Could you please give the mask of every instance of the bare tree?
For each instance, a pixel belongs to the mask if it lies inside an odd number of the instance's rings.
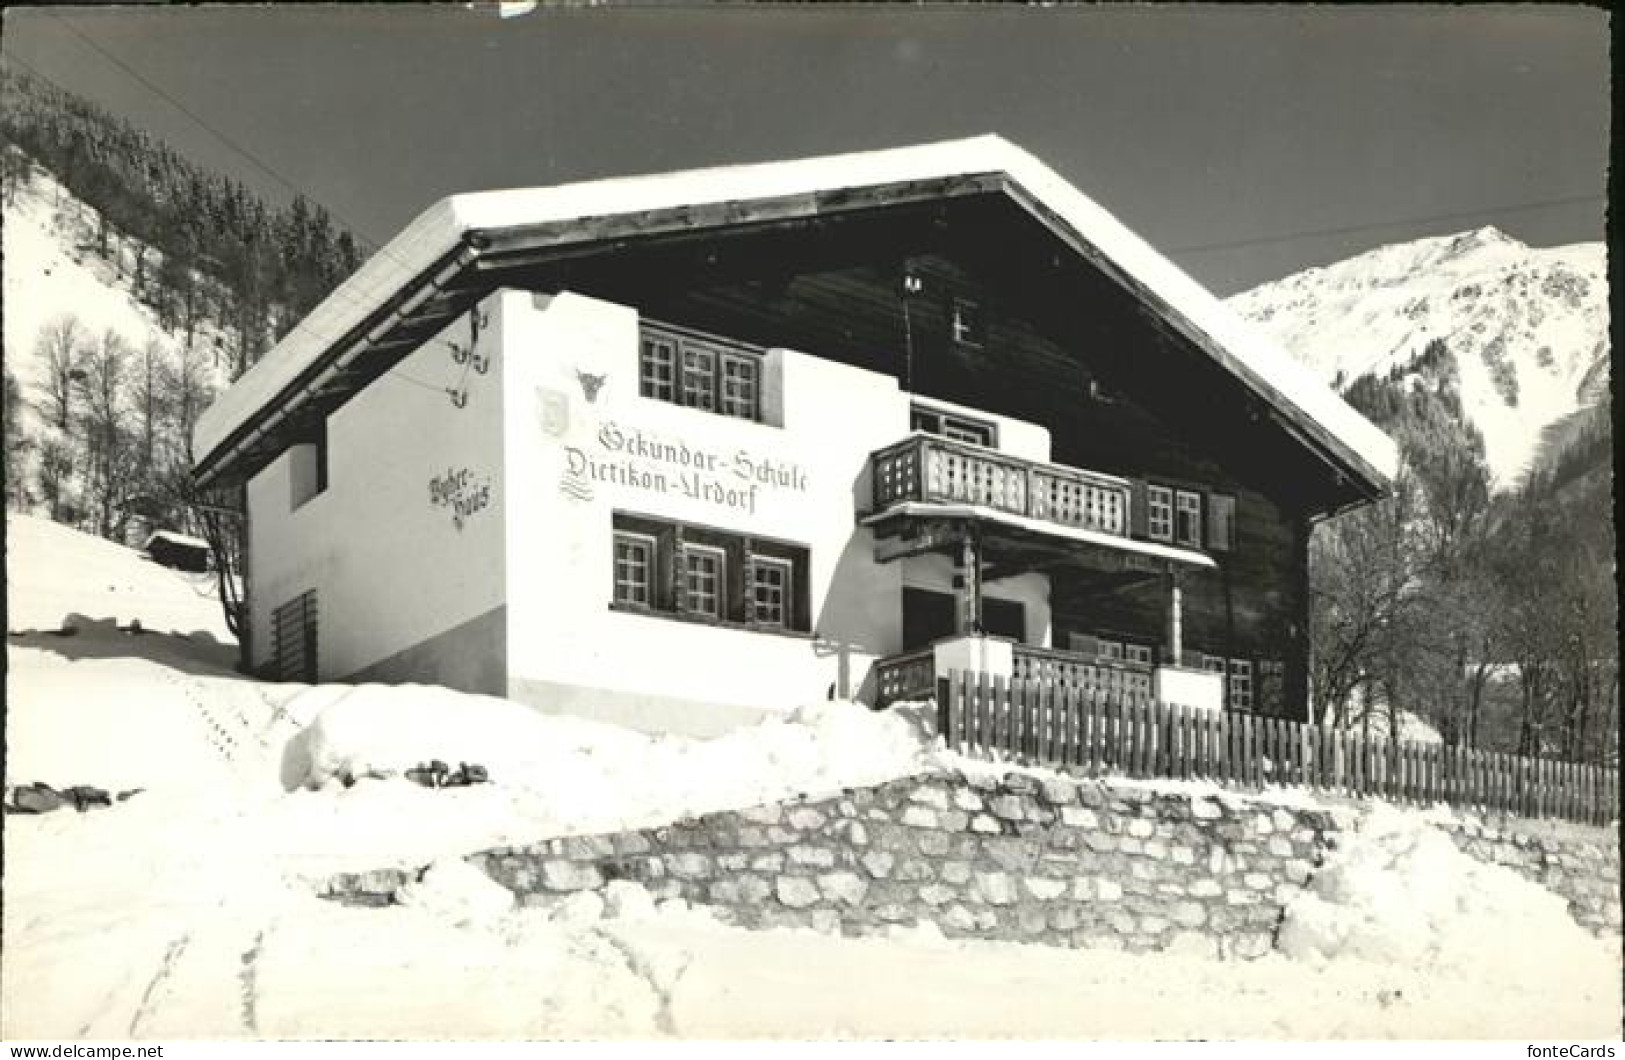
[[[1319,526],[1311,543],[1311,674],[1313,718],[1345,727],[1358,719],[1368,725],[1370,706],[1376,701],[1372,694],[1389,675],[1396,644],[1401,642],[1417,597],[1411,517],[1415,498],[1415,482],[1403,470],[1391,498]]]
[[[4,418],[3,422],[4,470],[6,482],[6,501],[8,508],[25,509],[30,501],[25,473],[28,451],[33,442],[25,436],[21,419],[23,408],[20,385],[8,366],[4,371]]]
[[[70,431],[78,375],[89,337],[75,315],[65,314],[54,318],[41,329],[36,340],[36,353],[46,372],[44,385],[46,412],[59,431]]]
[[[204,354],[189,342],[183,345],[176,356],[160,368],[160,381],[166,425],[165,430],[174,443],[174,455],[185,460],[190,450],[190,440],[199,416],[214,397]]]
[[[149,340],[142,349],[130,386],[132,401],[136,418],[136,438],[138,442],[138,468],[143,483],[150,483],[155,476],[160,455],[163,413],[163,389],[162,368],[165,360],[161,346],[154,340]]]
[[[93,509],[95,532],[105,537],[117,537],[123,526],[121,502],[127,490],[135,459],[128,423],[127,392],[129,387],[130,349],[118,332],[108,329],[101,340],[85,357],[77,389],[84,406],[83,414],[87,478],[87,498]]]
[[[46,506],[52,520],[65,523],[77,522],[79,513],[73,496],[73,480],[75,465],[73,449],[69,442],[59,437],[47,437],[41,443],[37,477],[40,499]]]

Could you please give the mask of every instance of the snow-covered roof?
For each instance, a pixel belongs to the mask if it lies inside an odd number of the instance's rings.
[[[318,387],[304,378],[323,356],[377,313],[405,296],[438,264],[446,277],[464,264],[452,258],[476,233],[534,228],[584,218],[598,219],[698,206],[744,206],[757,201],[979,175],[1001,175],[1006,188],[1049,214],[1052,228],[1133,280],[1160,312],[1320,446],[1329,448],[1378,489],[1398,470],[1395,444],[1266,336],[1260,334],[1185,273],[1034,156],[997,135],[973,138],[877,151],[533,188],[461,194],[443,199],[421,214],[318,306],[202,415],[194,434],[200,469],[218,470],[232,455],[222,447],[246,444],[259,417]]]

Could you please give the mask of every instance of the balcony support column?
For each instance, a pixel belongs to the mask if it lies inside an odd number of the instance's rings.
[[[1182,589],[1179,572],[1171,569],[1164,575],[1168,592],[1166,641],[1168,649],[1167,664],[1176,666],[1180,665],[1183,653],[1182,606]]]
[[[960,587],[960,613],[959,632],[963,634],[977,634],[983,631],[983,576],[981,539],[977,529],[973,526],[965,528],[962,535],[958,576]]]

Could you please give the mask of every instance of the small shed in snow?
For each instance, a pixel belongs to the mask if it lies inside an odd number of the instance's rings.
[[[211,553],[210,545],[205,540],[171,531],[160,529],[149,536],[144,547],[145,552],[155,561],[165,566],[185,571],[202,572],[209,570]]]

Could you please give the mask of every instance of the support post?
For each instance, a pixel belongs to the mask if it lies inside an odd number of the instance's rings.
[[[1168,590],[1167,629],[1166,639],[1169,653],[1168,664],[1175,666],[1182,665],[1183,649],[1182,611],[1182,590],[1179,573],[1170,568],[1165,576]]]
[[[980,536],[975,527],[967,527],[961,539],[960,569],[959,573],[961,585],[959,631],[963,634],[980,634],[983,629],[983,608],[981,546]]]

